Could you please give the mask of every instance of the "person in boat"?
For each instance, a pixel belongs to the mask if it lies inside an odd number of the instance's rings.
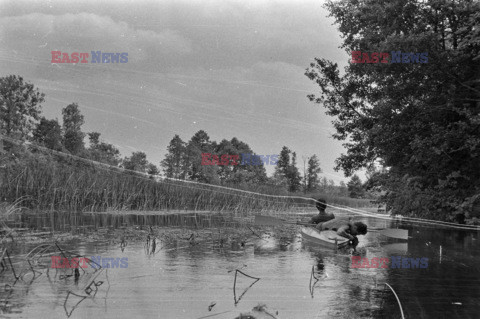
[[[454,218],[454,221],[460,224],[466,224],[465,220],[466,218],[464,213],[457,213]]]
[[[314,216],[310,219],[310,223],[313,224],[317,224],[325,222],[334,219],[335,217],[333,213],[327,213],[325,212],[327,205],[325,199],[321,198],[316,201],[316,208],[318,209],[319,213],[319,214]]]
[[[367,232],[367,225],[362,222],[354,222],[350,219],[340,218],[335,218],[335,219],[320,223],[318,223],[316,227],[319,231],[326,230],[331,230],[336,231],[338,235],[349,239],[352,243],[354,245],[358,244],[358,240],[357,235],[365,235]]]

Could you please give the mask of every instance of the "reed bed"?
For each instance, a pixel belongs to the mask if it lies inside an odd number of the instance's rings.
[[[157,180],[140,173],[130,172],[100,164],[89,163],[71,158],[65,158],[55,155],[37,153],[30,154],[15,162],[11,162],[0,169],[0,195],[2,200],[11,203],[22,197],[22,205],[36,210],[85,211],[99,212],[117,210],[160,211],[182,210],[191,211],[232,212],[242,215],[252,212],[276,212],[312,209],[314,202],[306,199],[285,197],[270,197],[260,194],[253,194],[230,188],[220,188],[205,184],[187,183],[183,181],[165,180]],[[366,203],[356,200],[324,196],[328,202],[356,207]]]

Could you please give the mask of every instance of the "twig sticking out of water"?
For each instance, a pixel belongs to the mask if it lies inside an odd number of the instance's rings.
[[[10,265],[12,269],[12,271],[16,280],[18,280],[20,277],[16,275],[15,268],[14,268],[10,257],[7,249],[5,249],[5,251],[7,255],[7,257],[9,261]]]
[[[64,302],[64,309],[66,313],[67,317],[70,317],[73,312],[78,306],[81,302],[85,300],[87,297],[79,295],[76,294],[70,291],[68,291],[67,295]],[[67,302],[71,294],[72,295],[82,298],[71,308],[70,313],[67,309]]]
[[[237,269],[235,273],[234,286],[233,285],[234,298],[234,302],[235,306],[239,303],[241,299],[245,294],[254,284],[260,280],[260,278],[250,276],[241,271]],[[255,280],[251,285],[247,287],[239,297],[237,300],[236,293],[236,288],[237,274],[240,273],[245,276]]]
[[[208,308],[209,311],[211,311],[216,304],[216,302],[211,302],[211,303]]]

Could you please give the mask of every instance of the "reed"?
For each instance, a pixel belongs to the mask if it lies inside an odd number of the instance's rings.
[[[226,188],[215,188],[205,184],[186,183],[182,181],[163,180],[157,181],[143,174],[88,163],[71,158],[65,158],[55,155],[37,153],[27,155],[19,161],[7,163],[0,171],[0,195],[3,201],[13,202],[22,197],[22,205],[30,208],[42,210],[84,211],[131,210],[154,211],[188,210],[221,212],[228,211],[244,216],[249,212],[275,212],[310,209],[314,207],[312,201],[292,198],[276,198],[242,192]],[[347,205],[352,204],[352,200],[329,198],[328,202]],[[275,188],[269,193],[276,193]]]

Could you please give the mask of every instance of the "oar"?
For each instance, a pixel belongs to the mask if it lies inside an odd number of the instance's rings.
[[[254,225],[272,226],[276,226],[286,224],[294,224],[314,227],[316,225],[311,223],[299,222],[294,222],[275,217],[260,215],[255,215],[255,220]],[[408,239],[408,230],[402,229],[393,229],[387,228],[385,229],[370,229],[367,231],[376,231],[385,236],[388,237],[400,239]]]

